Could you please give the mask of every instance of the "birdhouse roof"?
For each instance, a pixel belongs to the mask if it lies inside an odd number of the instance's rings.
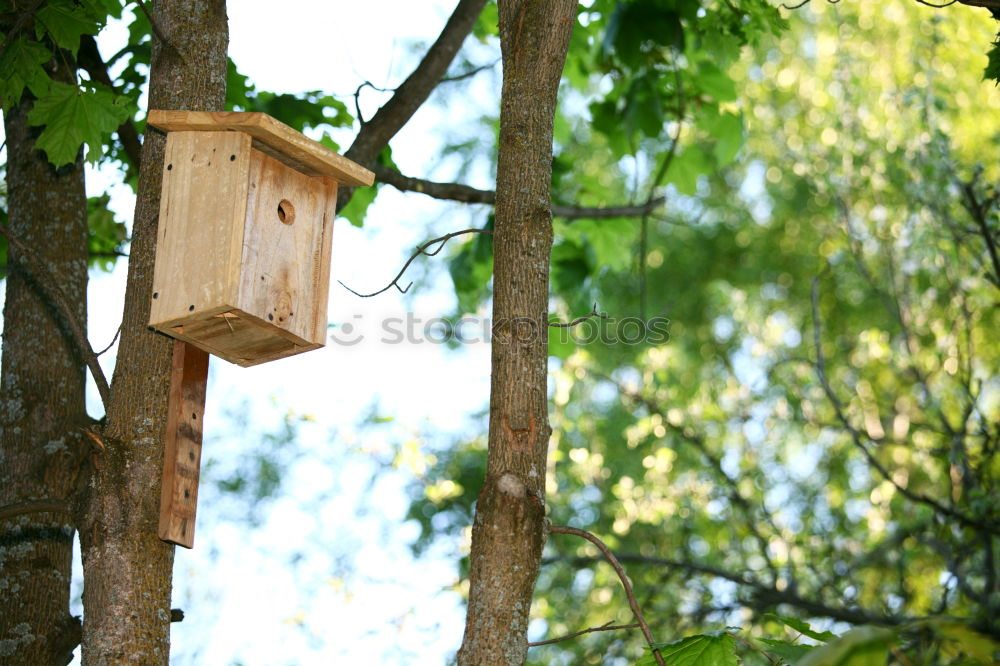
[[[167,132],[180,131],[237,131],[250,135],[256,148],[306,175],[328,177],[342,184],[353,186],[364,186],[373,184],[374,176],[372,172],[317,142],[310,139],[267,114],[259,112],[213,112],[149,110],[147,124]]]

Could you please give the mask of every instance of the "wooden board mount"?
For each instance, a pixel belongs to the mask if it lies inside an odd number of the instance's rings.
[[[158,535],[161,540],[192,549],[194,540],[203,429],[209,358],[207,353],[180,340],[174,340],[171,377],[165,438]]]

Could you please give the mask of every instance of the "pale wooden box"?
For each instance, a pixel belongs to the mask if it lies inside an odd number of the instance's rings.
[[[374,174],[263,113],[220,113],[173,111],[150,111],[147,124],[167,132],[150,321],[150,327],[239,365],[251,366],[324,346],[326,336],[331,243],[338,185],[371,185]]]

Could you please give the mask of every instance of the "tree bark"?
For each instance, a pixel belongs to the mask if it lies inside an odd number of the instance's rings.
[[[79,321],[85,321],[87,274],[87,213],[82,158],[56,171],[33,145],[40,129],[28,127],[27,118],[32,102],[26,91],[24,100],[5,114],[9,230],[31,256],[9,243],[0,392],[0,507],[9,507],[0,523],[0,664],[66,665],[80,636],[80,621],[69,614],[72,549],[75,528],[70,509],[87,448],[81,429],[87,425],[84,364],[67,325],[43,294],[61,293]],[[62,81],[74,80],[65,60],[54,60],[52,78]],[[39,289],[38,281],[48,278],[30,270],[44,265],[57,280]],[[61,508],[57,511],[37,511],[42,504]]]
[[[549,265],[552,236],[550,192],[553,125],[557,94],[575,16],[575,0],[499,0],[499,22],[503,69],[496,197],[492,370],[487,478],[478,498],[472,536],[470,591],[464,640],[458,655],[458,664],[523,664],[527,653],[527,631],[532,594],[544,541],[544,503],[546,460],[549,435],[547,389],[547,326]]]
[[[168,664],[169,652],[170,592],[174,547],[157,539],[163,441],[171,362],[172,340],[148,329],[165,137],[148,131],[143,146],[119,352],[112,384],[112,397],[104,433],[106,449],[93,474],[85,520],[81,532],[85,584],[84,599],[83,660],[85,664]],[[225,0],[175,0],[152,4],[158,27],[170,44],[154,37],[149,108],[223,111],[225,96],[228,29]]]

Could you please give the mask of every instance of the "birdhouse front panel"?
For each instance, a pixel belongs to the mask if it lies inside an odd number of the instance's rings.
[[[150,321],[151,327],[239,365],[249,366],[321,347],[325,343],[331,246],[338,182],[353,185],[372,184],[373,174],[261,113],[217,113],[174,111],[150,111],[149,125],[168,130]]]
[[[329,284],[329,261],[334,217],[336,212],[337,184],[329,179],[306,176],[261,152],[253,149],[251,156],[246,222],[242,252],[242,276],[237,303],[240,310],[275,325],[306,345],[324,339],[327,329],[326,312]]]

